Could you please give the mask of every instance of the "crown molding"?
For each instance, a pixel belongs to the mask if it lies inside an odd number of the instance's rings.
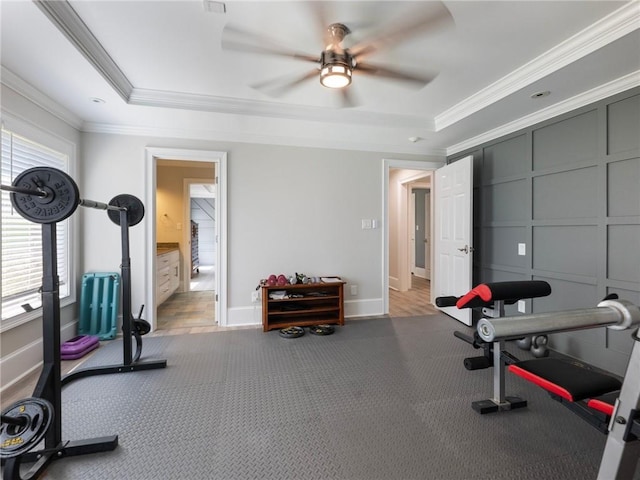
[[[631,32],[638,30],[640,23],[640,2],[632,1],[517,69],[445,111],[435,117],[435,131],[438,132],[456,123],[486,107],[599,49]]]
[[[33,0],[36,5],[49,19],[70,41],[78,50],[96,69],[123,99],[127,102],[133,89],[133,85],[86,25],[73,8],[66,0],[53,1]]]
[[[256,144],[290,146],[298,147],[371,152],[384,152],[392,154],[402,154],[440,156],[444,157],[447,152],[443,149],[427,149],[423,146],[417,146],[413,144],[403,145],[383,143],[376,143],[371,141],[339,140],[323,138],[295,137],[291,135],[266,135],[247,132],[233,131],[184,129],[155,127],[142,127],[94,123],[87,122],[83,127],[82,132],[93,133],[170,138]]]
[[[77,130],[81,129],[83,125],[83,120],[78,116],[56,102],[2,65],[0,72],[0,83],[24,97],[33,103],[61,120]]]
[[[478,146],[492,140],[580,108],[633,88],[640,86],[640,69],[620,78],[548,107],[488,131],[447,148],[447,156]]]
[[[258,100],[249,100],[208,95],[134,88],[127,103],[134,105],[191,110],[240,115],[247,115],[337,123],[378,126],[385,126],[392,125],[402,127],[418,128],[422,131],[433,131],[432,122],[425,118],[411,115],[376,113],[376,112],[348,109],[290,105]]]
[[[134,105],[170,108],[244,115],[253,115],[294,119],[306,119],[344,123],[384,126],[390,124],[433,131],[433,122],[417,116],[385,114],[345,109],[297,106],[291,106],[273,102],[227,98],[216,96],[135,88],[123,72],[93,34],[67,0],[56,1],[34,0],[35,4],[70,41],[123,99],[127,104]]]

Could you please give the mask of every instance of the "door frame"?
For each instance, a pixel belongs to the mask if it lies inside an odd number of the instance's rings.
[[[158,160],[190,161],[211,162],[215,163],[215,175],[218,179],[217,186],[217,220],[216,224],[217,246],[216,258],[217,264],[216,286],[215,317],[219,326],[227,326],[227,177],[227,152],[223,151],[154,147],[145,147],[146,189],[145,195],[146,203],[146,236],[145,243],[147,247],[145,284],[147,309],[146,318],[151,325],[152,331],[157,328],[156,295],[156,262],[157,258],[156,233],[157,214],[156,209],[156,196],[157,182],[156,173]]]
[[[382,265],[382,304],[384,314],[389,314],[389,173],[391,168],[414,170],[419,170],[433,172],[447,163],[444,160],[440,162],[417,161],[390,159],[383,159],[382,191],[383,189],[382,202],[383,220],[382,224],[383,228],[382,255],[383,260]],[[432,279],[437,274],[432,267]],[[432,202],[432,212],[435,207],[435,202]],[[432,294],[431,302],[433,303],[434,299]]]

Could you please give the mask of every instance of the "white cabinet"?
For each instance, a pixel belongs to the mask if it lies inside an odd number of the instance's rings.
[[[180,266],[179,257],[179,250],[175,249],[158,255],[156,266],[156,280],[157,284],[156,297],[156,306],[160,305],[165,301],[178,289],[179,285]]]

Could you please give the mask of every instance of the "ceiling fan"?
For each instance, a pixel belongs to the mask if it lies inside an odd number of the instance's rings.
[[[325,87],[338,90],[341,94],[343,106],[354,106],[354,100],[348,87],[352,84],[354,75],[364,75],[390,79],[416,85],[422,87],[434,79],[437,73],[415,73],[369,63],[363,60],[382,50],[392,48],[404,40],[422,33],[432,33],[453,25],[453,19],[448,9],[440,2],[419,2],[420,9],[414,12],[405,20],[360,41],[349,47],[345,46],[345,38],[352,33],[348,25],[339,22],[327,24],[324,2],[309,2],[318,26],[324,32],[322,37],[324,48],[319,55],[303,53],[282,46],[267,36],[244,30],[229,24],[225,26],[222,37],[222,48],[230,50],[272,55],[315,63],[316,67],[300,76],[292,78],[288,76],[271,79],[251,86],[263,90],[272,95],[278,96],[305,82],[314,78],[319,78],[320,84]]]

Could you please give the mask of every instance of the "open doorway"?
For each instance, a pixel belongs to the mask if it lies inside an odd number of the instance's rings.
[[[159,330],[170,330],[180,328],[211,327],[216,325],[215,310],[215,236],[215,212],[213,205],[215,194],[215,164],[211,162],[195,162],[167,160],[158,160],[156,168],[156,206],[161,215],[156,227],[156,238],[159,251],[157,279],[162,295],[157,297],[157,326]],[[173,260],[167,273],[165,258],[173,253]],[[169,282],[164,281],[167,276],[171,277]]]
[[[146,147],[148,188],[146,197],[149,216],[152,220],[147,223],[147,240],[148,244],[146,281],[147,289],[147,304],[155,306],[148,310],[147,318],[154,330],[161,328],[177,328],[207,326],[226,326],[226,200],[226,152]],[[211,186],[215,196],[215,221],[198,232],[198,240],[205,234],[204,243],[214,242],[216,246],[205,253],[206,266],[212,266],[214,271],[210,276],[211,282],[192,287],[193,262],[191,244],[191,183]],[[178,286],[174,287],[170,295],[162,294],[160,287],[164,265],[159,254],[167,248],[177,251],[178,263],[171,271],[176,273]],[[171,313],[171,324],[162,326],[160,320],[161,310],[170,305],[170,300],[178,300]],[[202,278],[203,268],[196,267],[196,273]]]
[[[185,276],[190,279],[185,285],[189,292],[201,292],[206,291],[215,292],[216,258],[215,226],[216,220],[216,183],[201,183],[197,180],[188,179],[185,191],[189,196],[185,203],[188,204],[188,215],[190,226],[189,239],[191,250],[191,257],[188,271]]]
[[[433,204],[431,200],[432,172],[443,165],[439,163],[412,162],[385,160],[384,166],[385,180],[384,206],[385,212],[385,272],[383,289],[386,313],[393,317],[401,317],[431,314],[438,312],[432,304],[431,283],[434,273],[431,267],[433,260],[430,237],[433,224]]]

